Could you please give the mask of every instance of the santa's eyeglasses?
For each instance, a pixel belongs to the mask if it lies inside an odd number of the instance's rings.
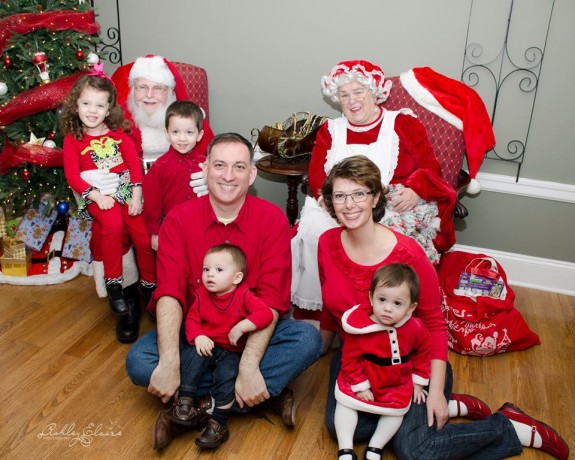
[[[159,95],[167,91],[169,89],[165,86],[159,86],[161,85],[150,87],[146,85],[138,85],[136,86],[135,87],[135,91],[141,94],[150,94],[150,90],[154,95]]]

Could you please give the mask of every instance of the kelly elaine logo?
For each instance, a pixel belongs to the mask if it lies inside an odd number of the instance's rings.
[[[77,429],[75,423],[66,424],[59,426],[55,423],[49,424],[36,436],[41,439],[54,440],[67,440],[70,447],[79,444],[85,447],[89,447],[95,438],[102,437],[115,437],[122,436],[122,428],[111,421],[106,425],[99,423],[90,422],[84,427]]]

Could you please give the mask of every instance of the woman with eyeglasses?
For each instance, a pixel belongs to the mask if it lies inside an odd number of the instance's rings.
[[[538,448],[558,458],[567,459],[569,450],[562,437],[550,427],[532,418],[511,403],[505,403],[494,415],[483,402],[471,396],[451,393],[452,373],[447,363],[448,353],[446,324],[441,311],[439,286],[436,271],[420,246],[415,240],[379,223],[385,213],[386,193],[378,166],[365,156],[351,156],[334,165],[321,190],[325,206],[330,215],[340,223],[339,227],[328,230],[320,236],[318,250],[319,271],[323,301],[320,324],[324,353],[329,349],[335,336],[339,334],[345,348],[346,335],[343,330],[342,317],[347,310],[367,300],[371,281],[376,270],[383,265],[402,263],[413,267],[420,281],[420,292],[418,305],[413,314],[422,321],[429,333],[431,344],[431,369],[426,403],[412,403],[392,441],[392,448],[399,459],[442,459],[481,458],[498,459],[518,455],[524,446]],[[336,439],[335,418],[336,414],[335,383],[341,367],[341,351],[335,351],[330,368],[330,380],[326,410],[326,424],[331,436]],[[378,426],[379,415],[360,411],[355,432],[355,442],[369,441]],[[382,456],[382,445],[370,445],[363,458],[379,460]],[[354,460],[357,455],[349,448],[338,451],[339,460]],[[470,423],[446,423],[449,417],[465,416],[476,421]],[[401,349],[400,339],[390,327],[390,347]],[[381,373],[392,372],[381,363]],[[370,328],[370,320],[366,319],[361,327]],[[386,351],[374,349],[373,353],[377,355]]]
[[[343,116],[324,123],[317,134],[309,168],[309,184],[312,197],[308,197],[302,210],[297,234],[292,241],[293,267],[292,290],[292,302],[298,306],[297,313],[311,319],[321,308],[322,304],[317,267],[317,239],[324,231],[337,225],[322,206],[321,187],[332,166],[352,155],[366,155],[380,168],[383,184],[390,187],[385,224],[403,233],[414,237],[422,246],[433,264],[439,261],[438,251],[447,251],[455,242],[452,214],[456,199],[454,189],[443,180],[440,166],[434,154],[425,129],[409,109],[390,111],[381,106],[391,92],[391,82],[385,79],[381,68],[367,61],[341,61],[322,80],[323,94],[341,105]]]

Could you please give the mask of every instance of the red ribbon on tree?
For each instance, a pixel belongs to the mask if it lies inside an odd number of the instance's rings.
[[[14,147],[6,140],[4,147],[0,156],[0,175],[4,175],[12,168],[18,166],[23,163],[31,163],[46,168],[59,168],[63,167],[63,150],[56,148],[51,148],[24,143]]]
[[[23,117],[54,109],[58,107],[80,77],[86,73],[81,72],[80,73],[61,78],[53,82],[41,85],[35,87],[20,93],[10,100],[10,102],[3,107],[0,113],[0,125],[8,125]]]
[[[69,29],[88,34],[94,34],[98,32],[100,27],[95,20],[95,11],[80,12],[65,10],[58,11],[49,11],[37,13],[23,13],[12,15],[0,20],[0,51],[4,51],[6,43],[12,33],[25,34],[41,29],[47,29],[53,31],[69,30]]]

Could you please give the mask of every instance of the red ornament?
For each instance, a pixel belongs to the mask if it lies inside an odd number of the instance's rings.
[[[50,83],[49,70],[49,65],[47,56],[45,52],[38,50],[34,54],[32,62],[37,68],[39,72],[42,83]]]
[[[12,67],[13,63],[10,57],[6,56],[3,61],[5,67],[8,68]]]
[[[48,62],[48,59],[45,52],[39,50],[35,52],[32,60],[33,64],[37,66],[45,64]]]
[[[85,56],[84,57],[84,53],[81,49],[76,52],[76,58],[79,62],[80,61],[84,60]]]
[[[22,179],[27,182],[30,180],[30,175],[31,177],[30,171],[26,169],[25,168],[22,172]]]
[[[48,139],[53,140],[55,138],[56,134],[56,133],[52,131],[53,132],[50,132],[47,136]]]

